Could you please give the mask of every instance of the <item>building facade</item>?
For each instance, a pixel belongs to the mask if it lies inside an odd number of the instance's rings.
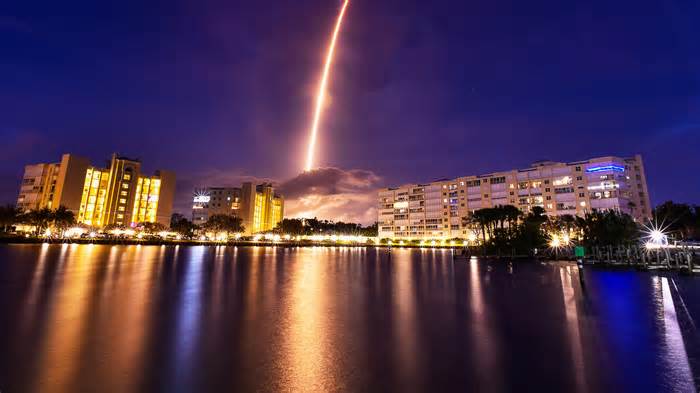
[[[241,188],[229,187],[208,187],[195,190],[193,199],[192,220],[194,224],[205,224],[210,216],[222,214],[237,215],[240,209],[240,204]]]
[[[219,214],[230,214],[241,218],[247,235],[272,230],[284,217],[284,202],[283,197],[276,193],[272,185],[268,183],[256,185],[247,181],[240,187],[211,187],[196,189],[193,198],[192,221],[196,224],[205,224],[209,217]]]
[[[54,209],[60,206],[64,206],[75,214],[77,222],[98,228],[109,225],[130,226],[147,222],[153,223],[157,222],[167,226],[171,215],[175,189],[175,174],[167,171],[156,171],[153,176],[142,175],[140,161],[113,155],[107,168],[102,168],[91,166],[88,159],[64,153],[60,163],[36,164],[26,166],[16,206],[25,211],[44,208]]]
[[[534,163],[530,168],[473,176],[468,176],[422,184],[411,184],[400,187],[381,189],[378,194],[378,229],[380,238],[399,239],[435,239],[468,238],[469,232],[462,219],[476,210],[501,205],[513,205],[526,212],[535,206],[543,207],[548,215],[582,215],[593,210],[603,210],[612,209],[629,214],[641,223],[652,216],[644,168],[641,155],[628,158],[610,156],[569,163],[545,161]]]

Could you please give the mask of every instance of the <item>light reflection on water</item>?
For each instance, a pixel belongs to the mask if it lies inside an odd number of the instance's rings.
[[[0,349],[0,390],[30,392],[125,391],[443,391],[466,390],[493,391],[694,391],[691,353],[696,353],[695,333],[684,330],[677,306],[676,276],[658,277],[645,273],[580,270],[574,265],[453,260],[450,251],[360,248],[196,247],[63,245],[0,246]],[[700,291],[684,290],[692,315]]]

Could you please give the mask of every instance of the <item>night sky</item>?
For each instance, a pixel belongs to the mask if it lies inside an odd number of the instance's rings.
[[[5,1],[0,7],[0,203],[14,203],[24,164],[56,161],[66,151],[91,158],[94,164],[101,164],[114,152],[141,158],[146,170],[170,169],[178,173],[178,210],[185,211],[194,185],[235,185],[243,179],[268,179],[276,181],[289,200],[287,212],[372,222],[376,187],[526,167],[534,160],[573,161],[603,155],[643,154],[653,204],[669,200],[700,204],[700,2],[695,0],[669,1],[596,0],[575,2],[555,0],[513,1],[436,1],[350,0],[329,88],[329,102],[320,131],[317,164],[326,168],[300,176],[317,85],[326,48],[340,3],[336,0],[280,1]]]

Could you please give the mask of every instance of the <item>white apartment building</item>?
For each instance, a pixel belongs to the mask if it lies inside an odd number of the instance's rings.
[[[383,188],[378,193],[378,222],[379,238],[400,239],[435,239],[468,238],[468,229],[463,226],[462,219],[475,210],[502,205],[513,205],[526,212],[535,206],[543,207],[548,215],[583,215],[588,211],[612,209],[627,213],[641,222],[651,217],[651,209],[643,163],[640,155],[628,158],[609,156],[568,163],[546,161],[536,162],[529,168],[439,181],[423,184],[410,184],[395,188]]]

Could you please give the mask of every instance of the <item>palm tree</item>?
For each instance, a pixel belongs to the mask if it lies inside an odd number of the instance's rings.
[[[49,226],[52,220],[53,213],[50,209],[46,208],[36,210],[32,210],[22,215],[21,221],[29,225],[34,226],[35,230],[35,234],[37,236],[45,231]]]
[[[7,232],[10,227],[19,222],[19,218],[21,214],[21,211],[12,205],[0,206],[0,226],[3,232]]]
[[[52,212],[52,218],[53,224],[56,229],[60,231],[62,238],[65,230],[72,226],[76,224],[75,214],[64,206],[59,206],[56,210]]]

